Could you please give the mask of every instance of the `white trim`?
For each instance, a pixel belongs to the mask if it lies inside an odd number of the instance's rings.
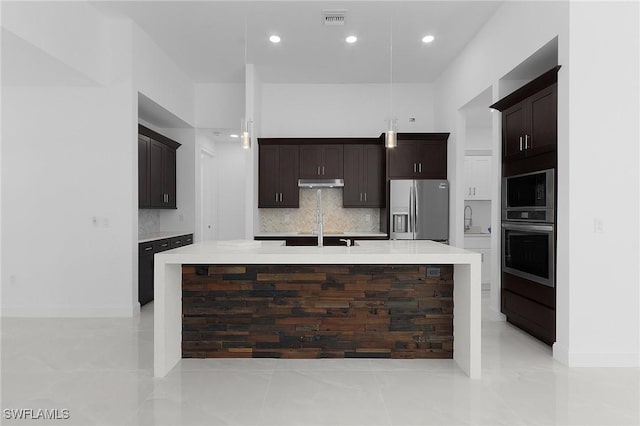
[[[561,345],[556,342],[553,346],[553,358],[571,368],[581,367],[602,368],[635,368],[640,367],[640,353],[582,353],[570,352],[566,347]]]

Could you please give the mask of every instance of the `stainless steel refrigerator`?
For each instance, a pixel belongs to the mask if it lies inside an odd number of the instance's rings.
[[[390,185],[390,239],[429,240],[448,242],[449,236],[449,186],[447,180],[406,180],[391,180]]]

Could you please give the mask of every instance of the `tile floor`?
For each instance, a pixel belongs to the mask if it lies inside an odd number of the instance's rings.
[[[506,323],[483,319],[482,380],[470,380],[449,360],[376,360],[358,359],[336,360],[183,360],[166,378],[158,379],[152,377],[152,304],[144,307],[138,319],[2,319],[1,424],[74,425],[469,425],[640,425],[640,369],[569,369],[553,360],[550,348]],[[69,409],[68,420],[7,420],[5,409]]]

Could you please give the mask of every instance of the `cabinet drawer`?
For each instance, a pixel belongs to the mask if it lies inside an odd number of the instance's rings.
[[[193,234],[189,234],[184,236],[184,244],[182,245],[189,245],[193,244]]]
[[[170,239],[170,247],[173,248],[181,247],[181,246],[185,245],[185,240],[186,240],[185,236],[180,236],[178,237],[174,237]]]
[[[139,246],[139,255],[152,254],[154,253],[154,242],[147,242],[145,243],[140,243]]]
[[[502,290],[502,312],[507,316],[507,320],[521,328],[546,343],[551,345],[555,340],[555,310],[545,306],[506,290]]]
[[[168,250],[171,248],[169,239],[160,239],[162,240],[157,240],[153,242],[154,246],[154,252],[156,253]]]

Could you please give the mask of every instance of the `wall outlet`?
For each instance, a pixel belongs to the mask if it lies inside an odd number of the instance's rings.
[[[602,218],[596,217],[594,219],[594,233],[600,234],[604,233],[604,224]]]
[[[181,214],[179,216],[179,221],[182,222],[184,221],[184,216],[185,215]]]
[[[109,228],[110,226],[110,222],[108,218],[107,217],[103,217],[105,218],[102,218],[102,227],[105,228]]]
[[[290,215],[289,214],[285,214],[284,217],[284,221],[285,223],[289,223],[290,219]]]
[[[370,222],[371,220],[371,216],[370,214],[366,214],[365,216],[365,220],[366,222]]]
[[[17,280],[17,277],[16,276],[12,274],[13,275],[9,275],[9,284],[16,284]]]

